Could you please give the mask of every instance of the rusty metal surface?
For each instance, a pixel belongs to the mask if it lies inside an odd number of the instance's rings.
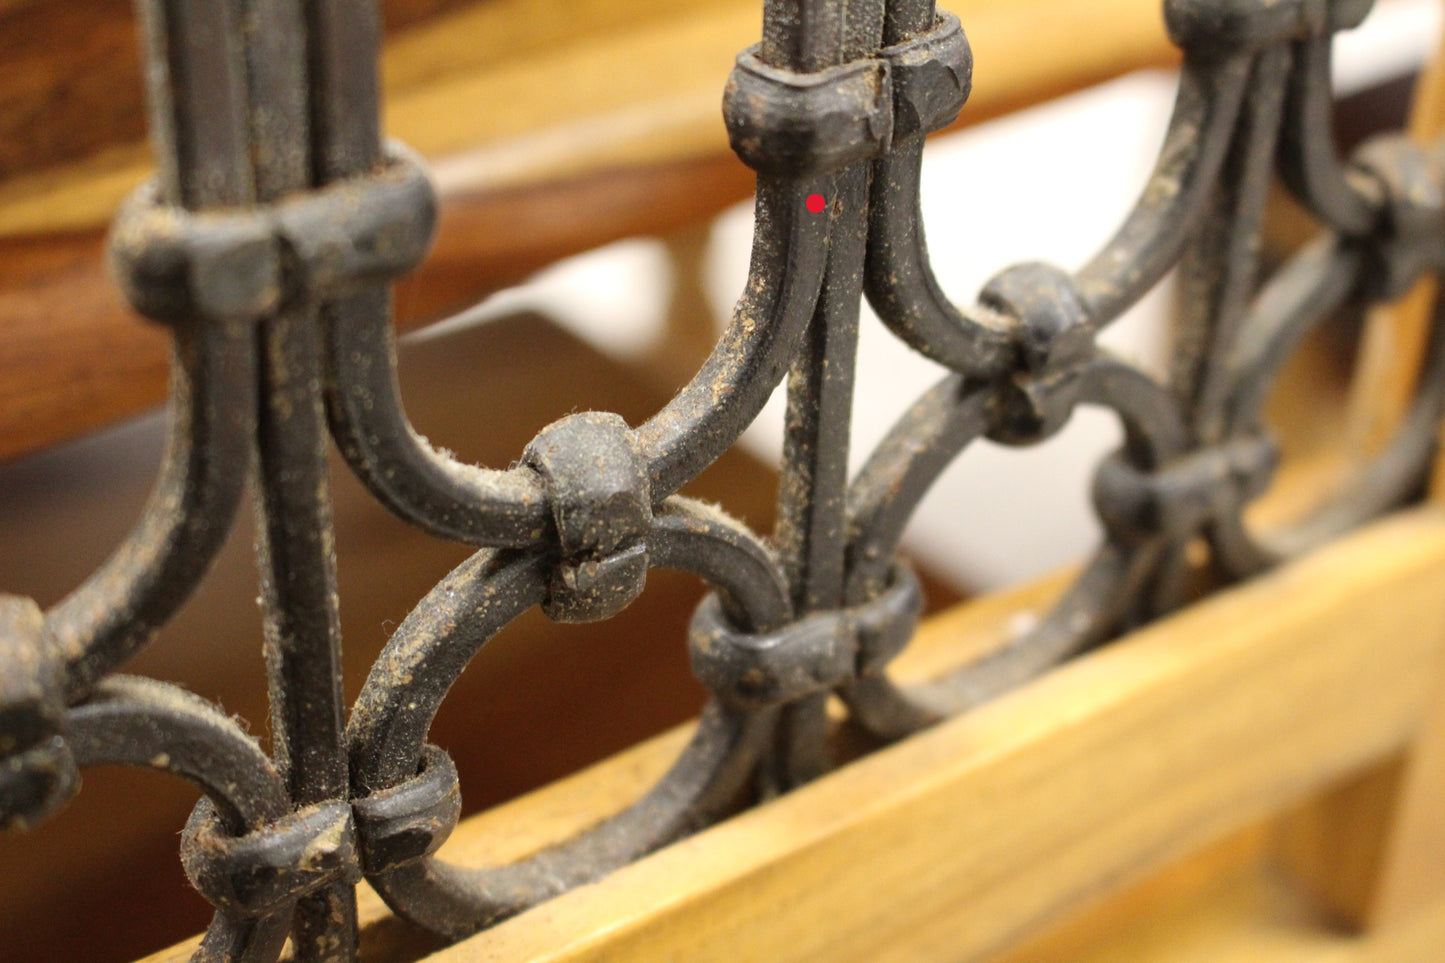
[[[49,612],[22,598],[0,595],[0,827],[31,830],[67,803],[85,766],[119,762],[180,774],[204,792],[181,842],[188,877],[217,910],[199,959],[270,961],[289,935],[302,961],[356,958],[355,883],[366,877],[403,918],[457,939],[624,865],[747,804],[784,792],[829,770],[827,697],[841,695],[855,724],[885,742],[972,707],[1183,601],[1184,546],[1202,537],[1221,582],[1250,576],[1411,499],[1423,483],[1445,402],[1445,319],[1437,319],[1412,405],[1396,436],[1335,500],[1293,528],[1266,538],[1245,525],[1244,509],[1268,488],[1279,460],[1261,409],[1292,347],[1331,315],[1393,298],[1445,265],[1445,161],[1441,150],[1388,137],[1341,161],[1329,130],[1331,36],[1364,18],[1370,0],[1164,0],[1166,23],[1186,54],[1174,116],[1153,177],[1117,235],[1078,273],[1030,263],[1001,272],[969,307],[945,299],[928,258],[917,192],[924,138],[963,110],[973,78],[965,25],[927,0],[765,0],[762,43],[742,55],[723,102],[733,146],[759,172],[752,270],[732,321],[696,377],[662,411],[635,428],[611,413],[572,413],[544,430],[506,470],[459,463],[413,430],[397,390],[389,283],[425,257],[436,207],[424,170],[406,148],[381,140],[375,4],[361,0],[140,0],[158,176],[117,215],[111,245],[118,281],[139,310],[174,333],[173,436],[150,504],[108,563]],[[693,739],[661,782],[636,804],[574,839],[511,865],[471,869],[435,857],[461,812],[455,766],[427,734],[454,681],[491,639],[534,605],[559,622],[607,620],[636,600],[655,566],[689,571],[716,590],[695,614],[688,644],[695,672],[714,696]],[[923,605],[917,580],[897,553],[903,527],[941,472],[975,441],[1044,445],[1082,404],[1114,411],[1126,442],[1095,474],[1094,499],[1106,538],[1050,614],[995,653],[917,691],[892,683],[887,665],[908,643]],[[116,675],[202,579],[254,473],[273,755],[218,708],[168,684]],[[479,549],[422,600],[393,636],[350,711],[343,705],[327,446],[333,441],[377,499],[420,529]],[[847,470],[860,304],[865,295],[895,335],[953,372],[919,397],[853,479]],[[789,407],[777,530],[768,538],[677,492],[730,447],[786,377]],[[1168,384],[1100,350],[1095,336],[1177,266],[1188,294]],[[1327,233],[1262,282],[1257,251],[1267,188],[1276,174],[1321,222]]]

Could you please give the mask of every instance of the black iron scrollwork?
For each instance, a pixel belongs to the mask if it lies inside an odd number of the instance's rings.
[[[375,3],[349,0],[141,0],[158,175],[119,212],[111,239],[116,274],[133,304],[174,334],[173,435],[152,497],[133,532],[89,580],[47,613],[25,598],[0,597],[0,827],[28,829],[66,804],[84,766],[118,762],[180,773],[206,793],[186,829],[181,853],[190,880],[218,911],[198,959],[269,961],[289,934],[300,960],[356,957],[355,883],[366,877],[402,917],[456,939],[635,860],[755,798],[790,789],[829,768],[825,699],[841,695],[854,724],[886,741],[967,709],[1180,602],[1186,544],[1204,538],[1221,575],[1242,579],[1408,500],[1426,473],[1445,403],[1445,319],[1438,319],[1404,426],[1337,499],[1295,527],[1263,536],[1247,527],[1244,509],[1270,486],[1279,458],[1261,414],[1266,393],[1295,344],[1336,310],[1388,300],[1445,266],[1445,153],[1396,138],[1371,143],[1347,163],[1336,157],[1329,128],[1331,36],[1362,21],[1371,0],[1164,0],[1166,23],[1185,56],[1174,115],[1154,173],[1118,233],[1078,272],[1032,263],[1001,272],[969,307],[946,299],[928,257],[918,194],[924,140],[965,108],[974,66],[962,23],[927,0],[766,0],[762,43],[740,55],[723,113],[735,151],[758,171],[754,252],[745,292],[710,358],[667,407],[636,428],[611,413],[572,414],[543,430],[510,469],[480,469],[435,450],[411,426],[397,389],[388,283],[424,258],[437,207],[421,162],[380,137]],[[437,857],[461,810],[455,766],[427,733],[454,680],[489,641],[532,606],[567,623],[609,619],[637,598],[655,566],[690,571],[712,587],[687,640],[696,674],[714,695],[694,736],[665,777],[637,803],[576,838],[511,865],[467,869]],[[1049,614],[981,660],[917,690],[893,683],[887,667],[909,641],[923,605],[918,580],[897,552],[905,524],[941,472],[975,441],[1044,444],[1082,404],[1113,410],[1126,437],[1092,481],[1105,540]],[[192,591],[230,527],[246,478],[259,477],[260,550],[275,757],[216,708],[172,686],[115,674]],[[348,719],[342,701],[331,514],[324,454],[330,438],[381,503],[426,532],[479,549],[417,605],[379,657]],[[854,479],[846,472],[860,303],[865,296],[899,339],[952,371],[907,410]],[[678,491],[731,446],[786,377],[788,414],[778,529],[769,540]],[[1188,293],[1169,384],[1106,354],[1095,337],[1179,264]],[[1328,232],[1261,284],[1257,251],[1266,191],[1277,174]]]

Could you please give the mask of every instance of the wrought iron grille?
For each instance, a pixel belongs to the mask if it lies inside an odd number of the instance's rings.
[[[0,824],[31,829],[68,802],[83,766],[118,762],[181,774],[203,790],[180,850],[191,882],[217,909],[198,959],[273,960],[289,934],[300,960],[355,958],[355,884],[365,877],[406,920],[457,939],[633,861],[744,804],[789,790],[829,769],[826,697],[841,695],[854,723],[886,742],[961,712],[1185,601],[1191,543],[1205,542],[1220,581],[1245,578],[1406,501],[1421,487],[1445,403],[1445,327],[1437,319],[1407,418],[1390,443],[1333,502],[1297,526],[1265,538],[1245,524],[1245,508],[1270,485],[1279,457],[1261,416],[1267,392],[1294,345],[1337,310],[1389,300],[1445,264],[1445,173],[1440,152],[1391,135],[1340,161],[1330,131],[1332,35],[1363,20],[1372,0],[1164,0],[1167,28],[1185,54],[1175,111],[1153,176],[1122,228],[1080,272],[1027,263],[997,275],[970,308],[946,300],[928,259],[918,199],[924,137],[954,120],[970,93],[972,58],[961,22],[929,0],[765,0],[763,42],[740,55],[723,103],[733,148],[758,174],[752,271],[731,323],[692,383],[637,428],[608,413],[571,414],[542,431],[510,470],[454,462],[414,432],[398,394],[388,282],[425,257],[437,204],[421,162],[380,135],[377,7],[366,0],[140,0],[158,175],[119,212],[111,236],[112,264],[131,302],[174,335],[173,431],[153,496],[133,532],[91,578],[48,612],[26,598],[0,597]],[[631,604],[654,566],[688,570],[716,590],[696,611],[688,643],[695,672],[714,695],[692,740],[665,778],[637,804],[575,839],[514,864],[479,871],[436,858],[461,811],[455,767],[427,731],[455,678],[488,641],[531,606],[564,623],[605,620]],[[1093,478],[1104,541],[1047,618],[994,654],[916,692],[890,682],[889,661],[908,644],[922,606],[918,580],[896,553],[904,523],[940,473],[975,440],[1044,444],[1081,404],[1115,411],[1127,440]],[[169,684],[117,674],[203,578],[252,475],[257,481],[273,754],[216,707]],[[480,549],[418,604],[387,645],[348,716],[342,700],[332,521],[324,456],[331,439],[378,500],[418,528]],[[853,479],[846,471],[860,300],[865,296],[897,337],[953,372],[917,400]],[[769,539],[678,491],[730,447],[786,376],[788,413],[778,528]],[[1095,336],[1178,265],[1186,294],[1168,384],[1100,350]],[[1264,281],[1258,249],[1267,192],[1277,175],[1328,231]]]

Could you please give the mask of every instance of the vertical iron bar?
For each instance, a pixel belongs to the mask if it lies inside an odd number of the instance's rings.
[[[1193,432],[1195,446],[1206,447],[1223,441],[1224,393],[1230,384],[1227,362],[1255,289],[1265,211],[1283,119],[1285,84],[1292,56],[1288,47],[1278,47],[1261,54],[1251,66],[1251,82],[1221,174],[1195,236],[1185,250],[1180,267],[1180,311],[1169,381]],[[1188,576],[1187,545],[1171,546],[1152,583],[1141,591],[1133,620],[1146,621],[1178,606],[1185,597]]]
[[[310,46],[314,164],[317,183],[322,185],[372,171],[381,156],[379,63],[381,28],[376,0],[311,0],[306,5]]]
[[[847,0],[764,0],[762,43],[759,54],[764,63],[804,73],[813,72],[838,63],[843,43],[844,15]]]
[[[152,138],[157,157],[163,199],[191,210],[250,203],[255,197],[246,129],[244,65],[238,48],[239,22],[227,0],[140,0],[140,17],[148,52],[147,81]]]
[[[866,235],[867,203],[870,164],[864,161],[838,178],[839,196],[827,199],[834,219],[828,265],[821,296],[802,353],[789,374],[785,440],[776,539],[798,616],[842,606],[846,539],[845,499]],[[789,789],[822,774],[830,766],[826,745],[826,694],[818,694],[783,708],[780,717],[779,743],[769,780],[776,789]]]
[[[832,222],[828,261],[820,296],[801,354],[791,368],[788,380],[788,403],[776,540],[799,616],[843,605],[846,538],[846,496],[858,333],[866,252],[871,161],[854,164],[836,179],[838,196],[825,198]],[[786,790],[819,776],[830,767],[827,743],[827,693],[821,693],[782,708],[777,740],[764,772],[764,791]],[[816,10],[827,25],[834,52],[830,58],[817,49],[806,50],[810,70],[868,55],[882,46],[883,6],[879,0],[839,0]]]
[[[375,0],[315,0],[307,4],[311,70],[313,163],[316,183],[321,186],[351,177],[364,175],[374,169],[382,157],[380,117],[381,101],[378,60],[381,42],[381,25]],[[390,285],[370,284],[320,307],[323,328],[333,334],[347,328],[349,319],[384,319],[383,326],[390,332],[392,309]],[[368,358],[368,364],[386,364],[386,357]],[[389,335],[386,353],[394,355]]]
[[[378,7],[374,0],[311,0],[306,5],[311,101],[310,105],[313,181],[318,187],[370,173],[382,159],[379,70],[381,27]],[[318,306],[319,339],[315,347],[319,354],[327,350],[325,342],[364,317],[367,324],[379,323],[387,330],[386,356],[365,359],[369,364],[385,364],[394,353],[391,343],[391,289],[387,283],[374,283]],[[318,353],[318,406],[328,390]],[[344,793],[350,794],[350,774],[346,773]]]
[[[884,26],[883,44],[890,45],[901,43],[931,28],[936,17],[936,0],[895,0],[887,5]]]
[[[341,642],[337,594],[332,509],[326,458],[328,437],[323,404],[320,336],[315,305],[291,299],[259,329],[261,385],[258,437],[260,472],[257,549],[262,590],[276,762],[297,808],[347,798],[349,785],[344,731]],[[247,26],[247,48],[252,88],[252,121],[259,199],[266,203],[313,186],[305,25],[297,0],[254,0]],[[354,959],[357,943],[354,887],[341,883],[302,901],[297,908],[292,936],[297,960]]]
[[[1176,392],[1191,417],[1202,444],[1218,443],[1223,426],[1219,422],[1223,400],[1221,396],[1232,380],[1227,375],[1227,361],[1256,284],[1266,202],[1272,178],[1284,107],[1284,89],[1291,58],[1289,47],[1277,47],[1261,55],[1253,64],[1249,95],[1243,107],[1236,136],[1195,240],[1187,247],[1182,264],[1182,314],[1172,380]]]

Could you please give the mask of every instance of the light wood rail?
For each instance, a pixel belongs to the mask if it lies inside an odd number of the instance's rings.
[[[1389,933],[1445,905],[1445,662],[1421,664],[1420,671],[1435,681],[1434,701],[1414,739],[1400,760],[1309,805],[1285,827],[1285,854],[1294,872],[1338,920],[1364,933]],[[1423,365],[1429,331],[1440,289],[1437,278],[1426,278],[1397,305],[1374,312],[1367,322],[1355,381],[1349,454],[1358,459],[1378,449],[1402,421]],[[1443,39],[1438,54],[1419,82],[1411,119],[1411,135],[1425,144],[1445,133],[1445,43]],[[1445,459],[1437,456],[1430,501],[1445,506]],[[1445,949],[1445,938],[1433,945]]]
[[[1403,751],[1422,726],[1436,693],[1432,672],[1445,653],[1445,509],[1428,507],[1394,517],[1258,580],[1236,587],[1064,667],[989,705],[850,764],[809,785],[438,954],[437,960],[570,961],[614,959],[736,960],[740,951],[768,961],[984,959],[1067,912],[1194,850],[1221,840]],[[665,768],[687,733],[677,731],[462,825],[442,855],[469,866],[515,859],[589,825],[635,796]],[[928,623],[903,667],[906,676],[929,675],[999,643],[1015,619],[1046,604],[1058,587],[1046,582],[965,606]],[[1373,944],[1315,921],[1290,938],[1320,952],[1278,959],[1369,960]],[[416,957],[405,928],[386,924],[384,907],[366,891],[364,918],[378,939],[377,959]],[[186,946],[152,957],[150,963],[185,959]]]

